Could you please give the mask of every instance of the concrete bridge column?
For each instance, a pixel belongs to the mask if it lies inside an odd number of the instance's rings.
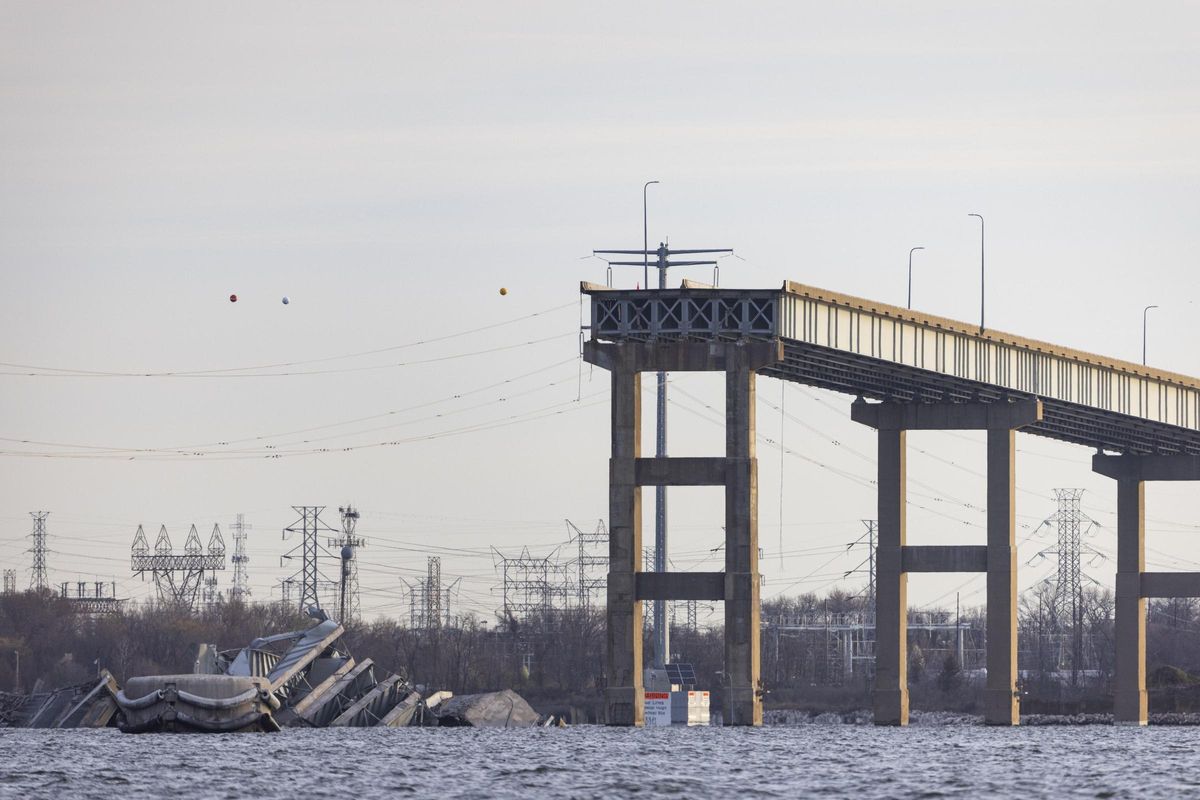
[[[642,528],[641,489],[636,479],[635,466],[641,450],[641,375],[627,359],[617,357],[611,367],[612,401],[609,518],[609,569],[607,584],[607,661],[606,720],[609,725],[640,726],[644,724],[642,605],[636,594],[636,574],[641,571],[642,545]]]
[[[731,349],[726,365],[726,476],[725,491],[726,542],[725,583],[725,657],[727,684],[725,695],[724,721],[726,725],[757,726],[762,724],[762,700],[760,666],[760,577],[758,566],[757,469],[755,431],[756,373],[744,349]]]
[[[876,725],[906,725],[908,720],[907,657],[907,572],[987,572],[987,657],[988,677],[985,693],[985,722],[995,725],[1015,725],[1020,721],[1016,691],[1017,615],[1015,528],[1015,430],[1042,419],[1042,405],[1036,398],[986,403],[868,403],[860,399],[851,405],[851,419],[877,429],[879,438],[878,471],[879,536],[876,563],[876,679],[874,701]],[[987,545],[966,545],[913,547],[906,544],[906,434],[908,430],[987,430]]]
[[[906,430],[879,430],[878,435],[878,540],[876,554],[876,670],[873,700],[875,724],[880,725],[908,725],[909,703],[907,680],[907,575],[903,568],[902,552],[906,544]]]
[[[591,340],[584,344],[584,359],[612,372],[612,454],[610,462],[610,568],[608,573],[606,718],[609,725],[638,726],[644,725],[644,698],[642,638],[642,600],[720,600],[725,602],[725,663],[724,720],[727,725],[760,725],[762,721],[762,689],[760,675],[760,578],[758,570],[757,465],[755,454],[755,371],[784,359],[783,344],[777,340],[712,343],[680,341],[607,344]],[[640,372],[723,371],[726,375],[726,454],[720,457],[640,457]],[[725,491],[726,565],[725,572],[641,572],[641,486],[723,486]]]
[[[1117,570],[1115,592],[1115,674],[1114,723],[1145,726],[1148,718],[1148,701],[1146,689],[1146,598],[1185,597],[1200,597],[1200,572],[1145,572],[1145,481],[1200,481],[1200,456],[1187,454],[1107,455],[1098,452],[1093,458],[1093,471],[1117,480]]]
[[[1019,725],[1019,700],[1016,687],[1017,669],[1017,559],[1015,541],[1015,430],[1007,427],[989,427],[987,434],[987,559],[986,595],[987,599],[986,640],[987,679],[984,699],[985,723],[991,725]]]
[[[1148,718],[1148,702],[1146,688],[1146,611],[1141,589],[1141,581],[1145,566],[1144,482],[1135,478],[1122,478],[1117,481],[1118,495],[1117,568],[1115,592],[1115,676],[1114,721],[1118,724],[1146,725]]]

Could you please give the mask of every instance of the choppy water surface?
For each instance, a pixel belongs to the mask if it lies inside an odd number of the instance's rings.
[[[114,730],[89,731],[0,730],[0,797],[113,799],[173,796],[283,800],[396,796],[478,798],[505,797],[685,797],[689,798],[802,797],[896,798],[901,797],[1200,797],[1200,729],[1175,727],[1137,729],[1100,726],[993,729],[976,726],[913,726],[905,730],[843,725],[806,725],[753,730],[712,728],[625,730],[589,726],[547,730],[397,729],[290,730],[278,734],[125,736]]]

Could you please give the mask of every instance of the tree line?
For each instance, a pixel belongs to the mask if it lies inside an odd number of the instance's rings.
[[[82,615],[70,600],[48,593],[0,594],[0,690],[30,691],[81,682],[105,667],[121,682],[138,675],[190,672],[199,643],[212,643],[223,649],[241,648],[260,636],[305,628],[313,622],[290,605],[219,602],[195,611],[161,604],[137,605],[109,615]],[[598,719],[605,677],[603,608],[548,609],[523,619],[464,616],[440,627],[417,628],[395,619],[380,618],[348,624],[345,642],[356,658],[371,657],[381,669],[398,672],[427,687],[464,693],[514,688],[543,711],[570,713],[575,719]],[[762,673],[767,705],[837,711],[868,706],[871,677],[869,604],[865,596],[836,590],[822,596],[808,594],[769,601],[763,604]],[[1085,590],[1079,616],[1080,635],[1060,622],[1051,597],[1042,589],[1024,594],[1019,609],[1019,667],[1024,691],[1033,704],[1071,703],[1074,709],[1105,710],[1111,696],[1113,598],[1108,590]],[[983,608],[937,609],[910,612],[909,675],[914,707],[971,710],[978,707],[986,628]],[[1149,601],[1147,655],[1151,685],[1190,686],[1200,672],[1200,608],[1193,599]],[[713,691],[714,709],[720,705],[724,650],[721,625],[692,628],[676,626],[671,637],[674,657],[694,664],[702,688]],[[843,630],[856,619],[863,623],[849,635]],[[956,629],[960,623],[966,632],[960,645]],[[861,637],[847,646],[845,635]],[[644,652],[651,653],[648,629]]]

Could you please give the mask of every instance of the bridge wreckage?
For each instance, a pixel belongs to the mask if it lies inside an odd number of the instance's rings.
[[[106,670],[93,681],[81,685],[27,695],[0,694],[0,727],[67,728],[117,727],[127,733],[273,731],[288,727],[402,727],[407,725],[497,727],[528,727],[549,723],[512,690],[455,697],[448,691],[426,692],[399,675],[380,670],[369,657],[357,662],[341,641],[345,629],[334,620],[323,619],[306,630],[259,638],[240,650],[221,652],[211,645],[200,645],[193,673],[134,677],[122,689]]]

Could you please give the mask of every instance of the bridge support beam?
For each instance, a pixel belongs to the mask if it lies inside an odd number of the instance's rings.
[[[783,359],[781,342],[638,342],[606,343],[586,341],[584,359],[612,373],[612,454],[610,462],[610,566],[608,575],[606,719],[609,725],[638,726],[645,724],[642,639],[642,601],[647,600],[708,599],[725,601],[725,649],[724,724],[756,727],[762,723],[762,689],[760,675],[760,576],[758,570],[757,469],[755,446],[755,403],[756,371]],[[726,376],[726,451],[723,458],[640,458],[640,372],[657,371],[724,371]],[[726,564],[724,573],[641,574],[641,487],[651,485],[724,485],[725,493]]]
[[[907,677],[907,571],[987,571],[987,657],[988,679],[985,691],[985,722],[994,725],[1015,725],[1020,721],[1016,689],[1017,657],[1017,562],[1015,548],[1015,430],[1041,420],[1043,407],[1035,398],[1012,402],[951,404],[893,403],[869,404],[861,400],[852,403],[851,418],[878,430],[878,540],[876,564],[876,683],[874,695],[874,716],[877,725],[907,725],[909,712]],[[906,430],[958,430],[979,429],[987,430],[987,545],[930,548],[910,547],[906,545]]]
[[[644,722],[642,603],[636,593],[636,575],[642,568],[642,493],[635,476],[637,459],[641,449],[641,374],[628,368],[616,368],[611,371],[612,451],[610,464],[609,519],[609,572],[607,578],[607,656],[606,719],[609,725],[642,726]]]
[[[1115,592],[1115,664],[1114,723],[1128,725],[1146,725],[1148,718],[1148,703],[1146,689],[1146,624],[1145,597],[1194,596],[1200,592],[1200,577],[1193,573],[1146,573],[1145,568],[1145,481],[1200,481],[1200,457],[1188,455],[1131,455],[1111,456],[1098,454],[1093,457],[1093,471],[1116,480],[1118,500],[1117,521],[1117,570]]]
[[[1015,541],[1015,430],[990,428],[987,432],[987,500],[986,654],[987,676],[984,699],[985,723],[991,725],[1019,725],[1019,700],[1016,687],[1017,669],[1017,561]]]

